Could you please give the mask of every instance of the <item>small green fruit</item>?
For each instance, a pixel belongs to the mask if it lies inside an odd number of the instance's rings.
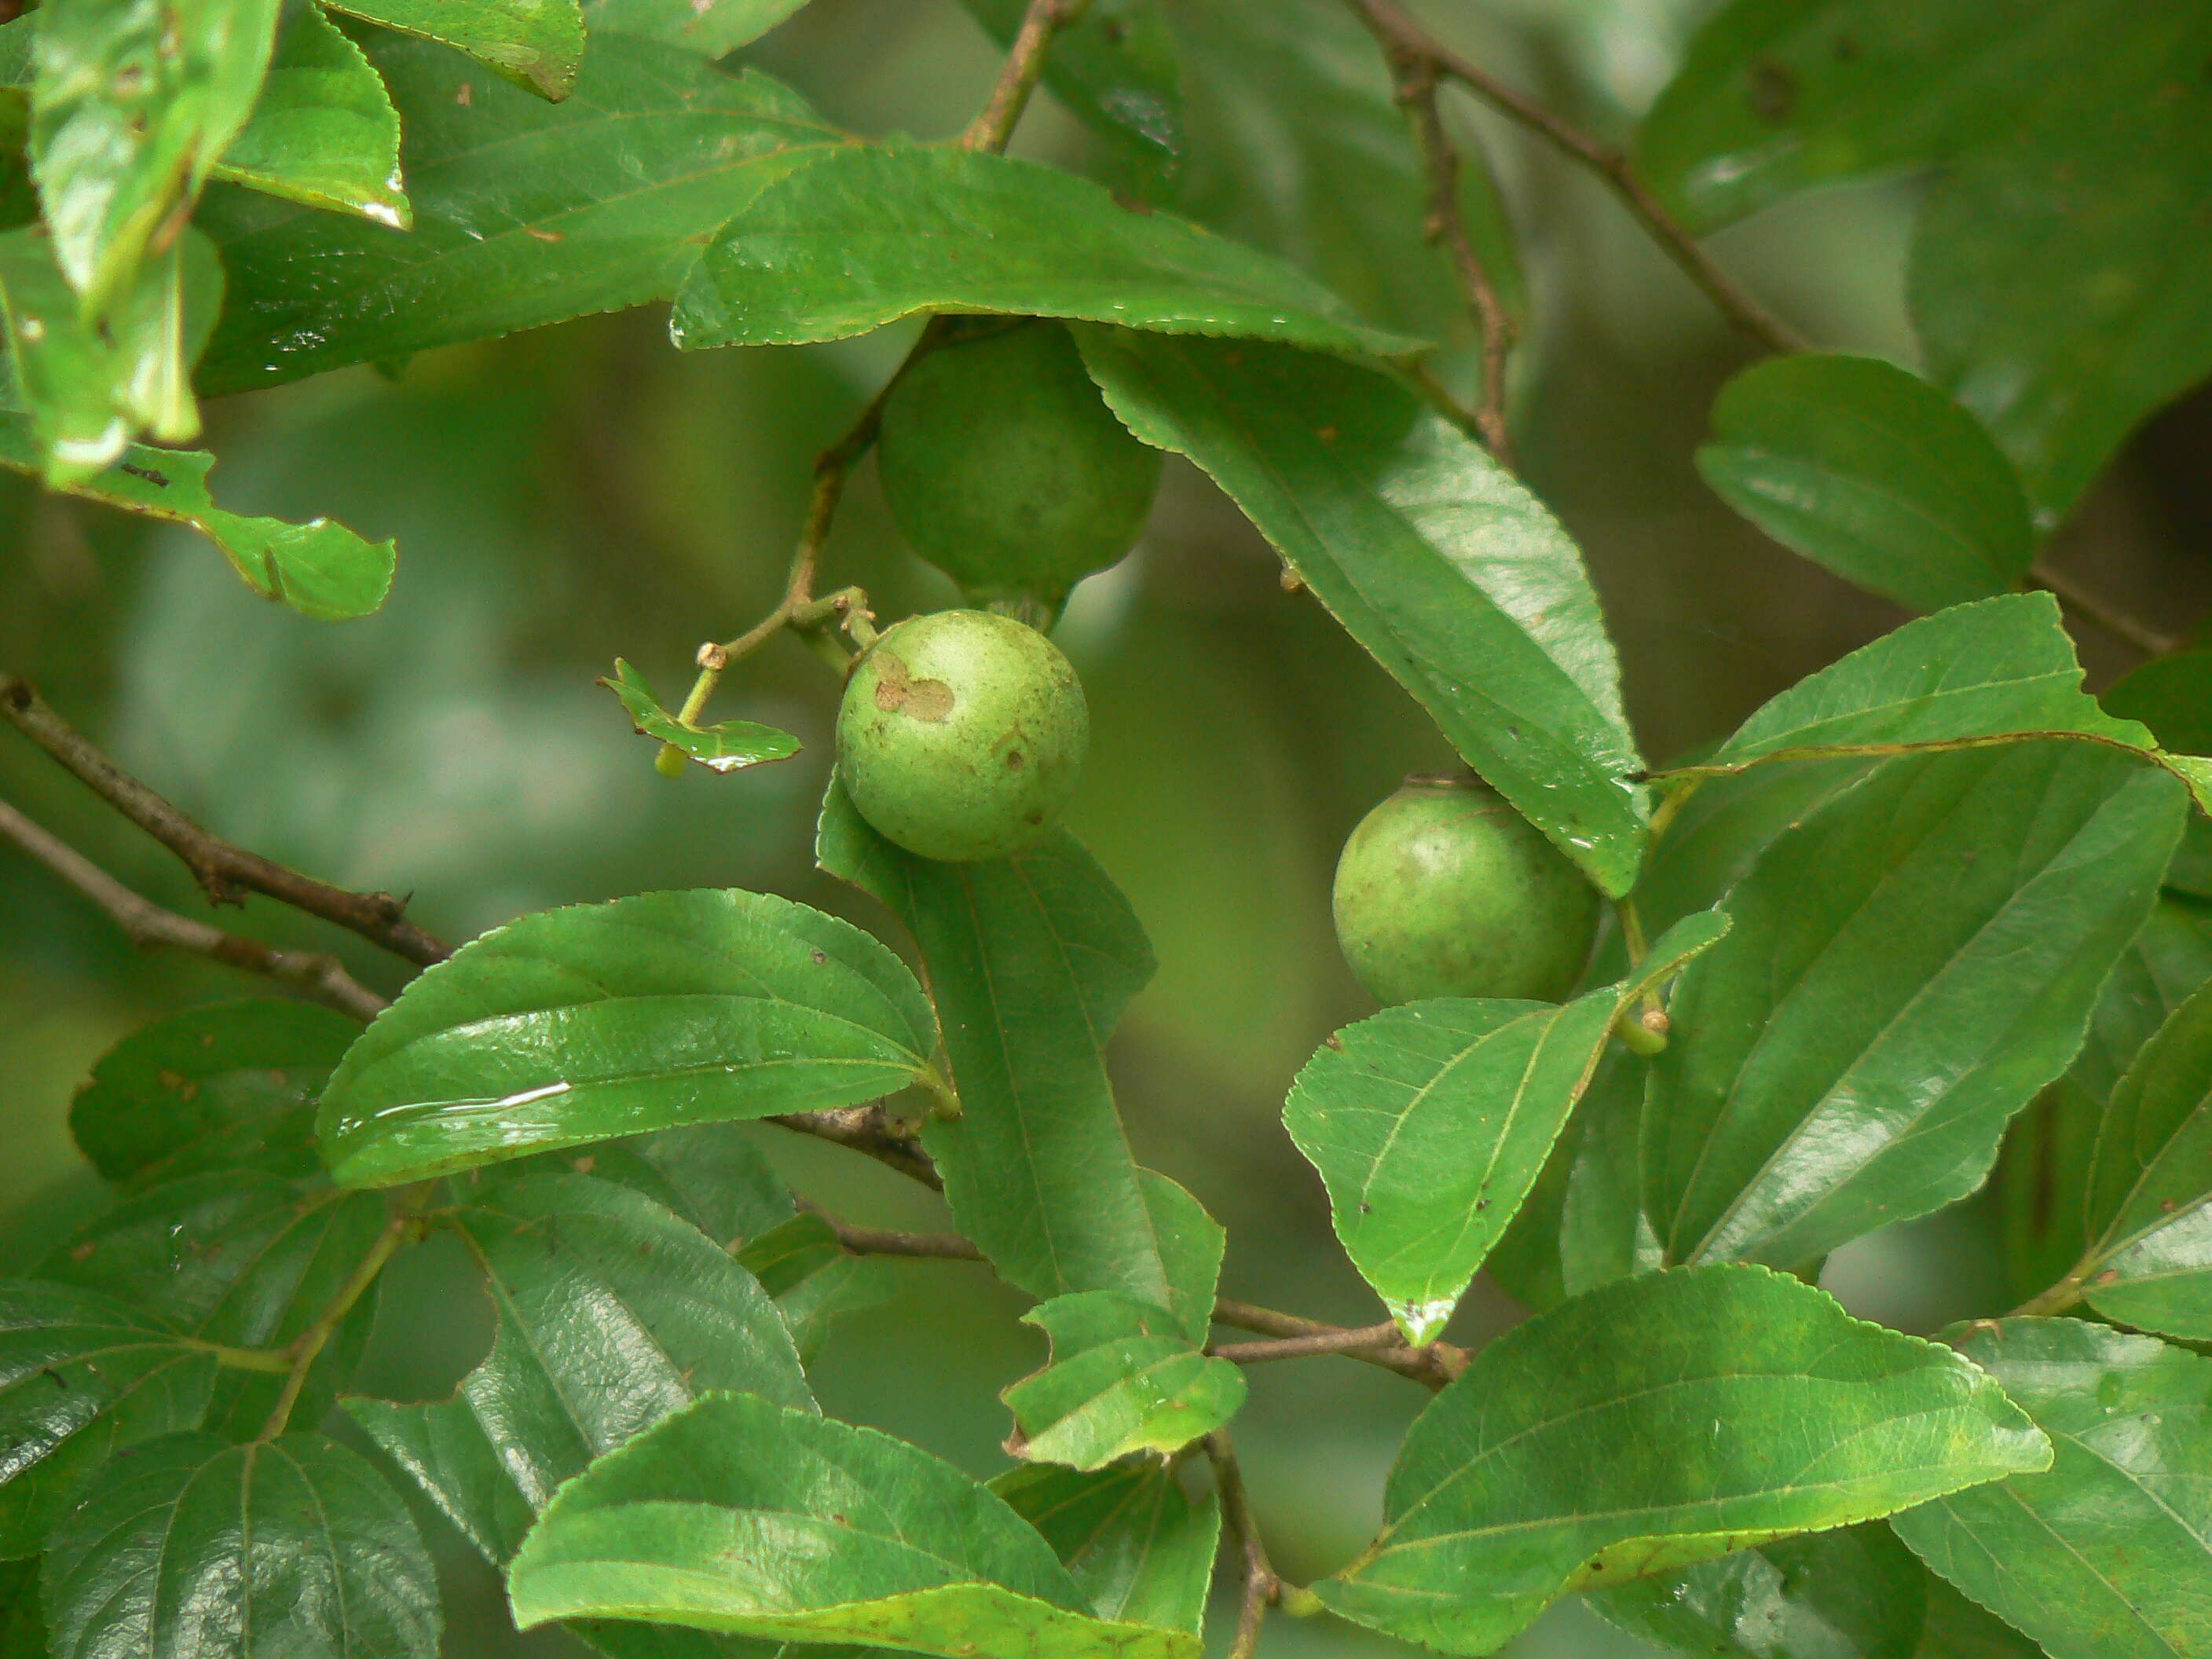
[[[1384,1005],[1444,996],[1559,1000],[1572,985],[1587,959],[1596,922],[1598,895],[1574,866],[1495,791],[1470,775],[1417,775],[1371,811],[1349,836],[1334,880],[1334,910],[1340,942],[1358,980]]]
[[[878,831],[908,851],[935,860],[965,861],[1008,856],[1038,840],[1073,790],[1088,742],[1088,706],[1073,665],[1047,637],[1011,617],[974,611],[951,611],[908,618],[880,636],[856,663],[843,694],[837,725],[839,775],[856,809]]]
[[[1079,579],[1123,557],[1143,531],[1160,479],[1161,455],[1133,438],[1107,408],[1064,325],[1031,319],[954,341],[927,353],[897,381],[884,408],[878,455],[882,489],[891,514],[906,540],[980,602],[1032,600],[1050,614]]]

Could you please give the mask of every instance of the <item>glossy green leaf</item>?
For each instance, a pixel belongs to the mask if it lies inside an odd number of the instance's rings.
[[[1188,1634],[1091,1619],[1085,1597],[1041,1535],[989,1491],[927,1454],[877,1432],[778,1407],[754,1395],[714,1395],[669,1419],[563,1488],[525,1543],[508,1577],[518,1625],[576,1616],[643,1619],[736,1633],[1012,1659],[1062,1652],[1139,1659],[1196,1659],[1198,1643]]]
[[[1863,357],[1809,355],[1768,360],[1735,377],[1715,401],[1712,440],[1696,454],[1700,475],[1728,503],[1778,541],[1846,579],[1915,610],[1930,611],[2006,592],[2017,584],[2032,560],[2033,532],[2024,493],[2010,464],[1975,419],[1930,384],[1888,363]]]
[[[1219,1506],[1212,1494],[1196,1503],[1186,1494],[1173,1470],[1146,1459],[1090,1473],[1032,1463],[994,1478],[989,1487],[1045,1537],[1100,1619],[1200,1634],[1220,1532]]]
[[[561,100],[576,88],[586,33],[584,15],[577,0],[331,0],[331,9],[399,32],[456,48],[515,86],[550,100]]]
[[[1169,1286],[1164,1305],[1195,1344],[1203,1346],[1211,1330],[1217,1289],[1225,1253],[1226,1231],[1188,1191],[1170,1178],[1149,1169],[1138,1170],[1142,1199]]]
[[[362,1029],[356,1021],[318,1005],[269,997],[213,1003],[158,1020],[126,1037],[98,1061],[70,1109],[70,1127],[77,1146],[102,1176],[138,1188],[218,1169],[253,1169],[296,1177],[318,1167],[311,1146],[312,1108],[328,1075]]]
[[[1925,1589],[1926,1613],[1921,1643],[1912,1659],[2045,1659],[2043,1649],[1956,1589],[1948,1582],[1928,1573]]]
[[[260,89],[279,15],[278,0],[208,0],[181,13],[123,0],[51,0],[40,7],[31,102],[31,162],[58,264],[91,318],[102,318],[133,285],[143,260],[174,234],[173,222],[194,198],[216,161],[247,120]]]
[[[873,832],[834,781],[823,804],[816,849],[820,867],[881,899],[907,926],[919,945],[943,1027],[945,1057],[963,1108],[957,1120],[933,1119],[923,1133],[959,1224],[1007,1281],[1042,1300],[1082,1290],[1117,1290],[1152,1305],[1174,1307],[1160,1237],[1115,1107],[1103,1055],[1106,1038],[1155,965],[1141,928],[1123,896],[1070,835],[1055,831],[1032,849],[1007,860],[951,865],[913,857]]]
[[[1165,213],[1121,204],[1103,185],[1036,162],[950,147],[849,145],[823,150],[810,164],[788,170],[740,206],[702,256],[678,300],[671,331],[679,347],[798,343],[846,337],[918,313],[945,311],[1046,316],[1115,323],[1160,333],[1239,336],[1389,356],[1418,349],[1419,342],[1364,325],[1331,294],[1293,267]]]
[[[2212,1459],[2212,1361],[2146,1338],[2069,1320],[2015,1319],[1977,1323],[1956,1339],[1963,1352],[1989,1372],[2051,1437],[2056,1456],[2047,1473],[2014,1474],[2000,1484],[1947,1498],[1895,1519],[1898,1534],[1936,1571],[2038,1642],[2051,1659],[2169,1659],[2204,1650],[2212,1639],[2212,1501],[2203,1472]]]
[[[172,1323],[196,1338],[235,1348],[276,1349],[297,1338],[331,1305],[386,1224],[386,1206],[375,1194],[307,1191],[271,1175],[225,1170],[191,1176],[139,1193],[63,1239],[35,1271],[39,1279],[100,1292]],[[261,1430],[282,1388],[282,1376],[226,1369],[216,1376],[206,1425],[244,1438]],[[320,1418],[362,1352],[375,1309],[373,1297],[359,1304],[319,1356],[294,1413],[302,1425]]]
[[[2098,74],[2114,49],[2114,11],[2095,0],[2025,0],[1999,28],[1978,0],[1735,0],[1715,12],[1692,40],[1680,70],[1646,116],[1636,144],[1636,167],[1664,203],[1694,229],[1708,231],[1807,188],[1942,160],[1996,139],[2045,96],[2052,73]]]
[[[1152,1452],[1166,1457],[1223,1425],[1242,1407],[1247,1389],[1242,1371],[1231,1362],[1202,1356],[1170,1313],[1114,1291],[1091,1291],[1055,1297],[1029,1311],[1023,1321],[1043,1330],[1051,1340],[1051,1358],[1046,1368],[1011,1385],[1001,1395],[1014,1414],[1016,1427],[1007,1449],[1024,1459],[1092,1471],[1132,1453]]]
[[[209,1405],[216,1366],[212,1354],[191,1346],[165,1323],[104,1296],[72,1287],[11,1279],[0,1282],[0,1559],[37,1552],[54,1523],[70,1512],[89,1472],[116,1449],[199,1424]]]
[[[174,1434],[113,1462],[50,1543],[45,1567],[45,1597],[57,1653],[126,1656],[198,1654],[343,1654],[360,1659],[435,1659],[441,1621],[430,1558],[399,1495],[361,1455],[319,1436],[295,1432],[270,1442],[234,1445],[205,1434]]]
[[[1112,175],[1147,199],[1164,199],[1182,170],[1186,144],[1182,125],[1183,96],[1177,44],[1157,0],[1095,0],[1076,22],[1056,34],[1043,70],[1043,84],[1059,103],[1107,141]],[[1011,49],[1026,9],[1026,0],[964,0],[967,9],[1004,49]]]
[[[50,1647],[39,1590],[40,1560],[34,1556],[16,1561],[0,1563],[0,1659],[49,1659]]]
[[[1334,616],[1426,708],[1468,762],[1609,893],[1623,894],[1635,879],[1645,836],[1644,805],[1628,777],[1642,767],[1620,704],[1618,665],[1578,550],[1554,518],[1476,444],[1387,377],[1349,362],[1265,344],[1158,337],[1121,330],[1077,329],[1087,364],[1117,414],[1146,441],[1188,455],[1231,496]]]
[[[114,465],[66,486],[68,493],[121,510],[192,526],[216,544],[241,578],[258,594],[317,620],[342,620],[370,614],[380,606],[391,584],[397,556],[392,542],[370,543],[335,521],[320,518],[301,524],[233,514],[216,506],[206,485],[215,459],[205,453],[128,446]],[[44,469],[42,448],[28,416],[0,411],[0,466],[36,474]]]
[[[802,8],[807,0],[583,0],[588,33],[594,40],[609,34],[645,38],[678,46],[707,58],[719,58],[760,37]]]
[[[674,296],[708,236],[772,174],[837,137],[794,94],[757,73],[732,76],[678,47],[609,33],[595,40],[574,96],[556,106],[511,88],[436,46],[389,39],[373,43],[370,54],[404,122],[404,164],[415,225],[409,234],[246,191],[216,190],[203,204],[198,222],[218,243],[231,283],[231,303],[199,372],[204,392],[234,392]]]
[[[1617,1627],[1647,1641],[1705,1659],[1914,1659],[1924,1630],[1928,1574],[1886,1525],[1874,1523],[1787,1539],[1717,1559],[1676,1574],[1640,1580],[1591,1595],[1589,1604]]]
[[[1483,1261],[1521,1206],[1598,1064],[1615,1021],[1640,995],[1719,939],[1729,924],[1722,912],[1706,911],[1683,921],[1657,942],[1631,980],[1593,992],[1563,1007],[1537,1002],[1462,999],[1425,1000],[1391,1008],[1336,1033],[1297,1075],[1284,1112],[1290,1136],[1325,1178],[1336,1231],[1348,1255],[1413,1345],[1438,1337]]]
[[[757,1278],[773,1299],[804,1364],[812,1364],[834,1321],[843,1314],[885,1303],[896,1294],[895,1270],[882,1258],[857,1256],[842,1247],[834,1229],[819,1213],[805,1212],[748,1241],[737,1254],[737,1261]]]
[[[2076,737],[2138,753],[2178,775],[2212,812],[2212,780],[2202,764],[2163,750],[2148,726],[2113,716],[2081,690],[2082,673],[2054,598],[2038,592],[2008,595],[1961,605],[1906,624],[1795,685],[1763,706],[1704,763],[1718,769],[1778,757],[1860,751],[1877,755],[1902,748],[1955,746],[1984,740],[2057,735]]]
[[[537,913],[482,936],[414,981],[350,1050],[325,1089],[318,1123],[322,1155],[343,1185],[389,1185],[542,1150],[662,1127],[852,1104],[898,1091],[924,1071],[934,1038],[928,1005],[909,970],[882,944],[850,925],[787,900],[728,889],[651,894]]]
[[[400,175],[400,121],[380,78],[361,48],[324,17],[313,4],[292,9],[283,22],[261,94],[251,118],[211,170],[211,176],[319,208],[355,214],[383,225],[405,229],[411,219]]]
[[[2050,526],[2075,503],[2110,456],[2143,417],[2212,372],[2212,227],[2198,210],[2212,186],[2212,84],[2203,70],[2212,52],[2212,16],[2191,0],[2144,0],[2121,11],[2076,0],[2077,53],[2039,66],[2046,100],[2033,123],[1949,170],[1922,208],[1908,270],[1908,301],[1929,375],[1983,421],[2019,469],[2043,525]]]
[[[2191,994],[2147,1042],[2113,1089],[2098,1138],[2087,1194],[2086,1230],[2093,1243],[2070,1280],[2098,1311],[2124,1324],[2179,1337],[2212,1340],[2212,985]]]
[[[660,702],[641,675],[624,660],[617,658],[615,678],[599,680],[621,702],[638,734],[677,749],[682,755],[716,773],[727,773],[763,763],[786,759],[799,752],[801,745],[796,737],[762,724],[736,720],[703,727],[685,724]]]
[[[471,1200],[453,1222],[483,1273],[498,1322],[492,1349],[448,1401],[417,1405],[357,1398],[346,1402],[350,1414],[489,1560],[501,1565],[511,1558],[531,1520],[563,1481],[710,1389],[745,1389],[780,1404],[811,1410],[813,1403],[790,1339],[761,1284],[704,1235],[644,1196],[590,1176],[546,1174],[498,1182]]]
[[[1986,1376],[1944,1347],[1853,1319],[1824,1293],[1765,1268],[1729,1266],[1660,1272],[1603,1286],[1514,1328],[1484,1348],[1415,1421],[1389,1478],[1383,1533],[1358,1559],[1314,1589],[1332,1609],[1367,1626],[1456,1654],[1489,1653],[1559,1595],[1678,1568],[1781,1537],[1874,1519],[1939,1495],[2050,1463],[2050,1443]]]
[[[669,1129],[620,1144],[623,1149],[660,1174],[670,1191],[663,1202],[728,1250],[789,1219],[796,1208],[793,1195],[776,1174],[759,1145],[758,1132],[737,1124],[713,1124]]]
[[[1609,1051],[1589,1086],[1579,1116],[1580,1134],[1560,1203],[1559,1241],[1562,1292],[1569,1296],[1662,1266],[1664,1252],[1643,1205],[1638,1155],[1641,1112],[1648,1063],[1618,1047]]]
[[[1224,5],[1215,0],[1164,0],[1184,73],[1189,155],[1180,195],[1181,210],[1224,234],[1276,253],[1317,276],[1360,312],[1399,330],[1458,344],[1474,333],[1449,258],[1425,239],[1428,185],[1393,90],[1391,72],[1373,37],[1340,0],[1273,0],[1263,5]],[[1461,146],[1460,208],[1473,241],[1510,313],[1525,312],[1525,283],[1505,204],[1484,161],[1485,146],[1448,97],[1441,112]]]
[[[1995,1176],[2014,1298],[2023,1301],[2048,1289],[2077,1266],[2089,1247],[2087,1192],[2100,1129],[2120,1078],[2167,1017],[2212,976],[2212,921],[2196,903],[2166,896],[2105,981],[2081,1048],[2064,1076],[2019,1116],[2008,1131]]]
[[[2104,978],[2148,914],[2186,806],[2181,787],[2124,757],[2079,744],[2022,744],[1890,761],[1777,836],[1725,902],[1735,923],[1728,939],[1684,972],[1673,997],[1674,1040],[1652,1065],[1642,1138],[1645,1203],[1671,1261],[1747,1258],[1795,1266],[1887,1223],[1926,1213],[1972,1190],[1990,1170],[2004,1124],[2072,1060]]]

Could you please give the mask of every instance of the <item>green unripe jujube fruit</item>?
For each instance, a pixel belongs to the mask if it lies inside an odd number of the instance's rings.
[[[878,448],[880,483],[891,516],[910,544],[979,601],[1032,600],[1054,611],[1078,580],[1123,557],[1143,531],[1160,478],[1161,454],[1135,440],[1107,408],[1064,325],[1030,319],[955,340],[926,353],[899,379],[884,406]]]
[[[1576,867],[1493,789],[1470,776],[1415,776],[1369,813],[1346,842],[1334,877],[1334,910],[1340,945],[1359,981],[1384,1005],[1443,996],[1559,1000],[1572,986],[1588,956],[1597,919],[1598,895]]]
[[[1073,665],[1046,636],[1012,617],[960,609],[917,617],[894,626],[867,649],[853,668],[840,708],[837,727],[839,775],[856,809],[879,833],[909,851],[936,860],[964,861],[1006,856],[1035,842],[1049,827],[1073,791],[1089,740],[1087,704]]]

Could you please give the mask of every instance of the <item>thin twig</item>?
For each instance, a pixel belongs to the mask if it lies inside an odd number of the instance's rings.
[[[1467,1362],[1466,1350],[1440,1342],[1421,1350],[1407,1346],[1395,1324],[1350,1329],[1223,1297],[1214,1306],[1215,1322],[1268,1335],[1275,1340],[1259,1343],[1217,1345],[1207,1351],[1215,1356],[1248,1364],[1314,1355],[1338,1354],[1370,1363],[1438,1389],[1457,1376]],[[810,1205],[830,1224],[845,1247],[855,1253],[981,1262],[987,1258],[973,1243],[960,1235],[912,1233],[854,1226]],[[822,1121],[849,1114],[817,1113],[768,1120],[857,1147],[899,1169],[906,1166],[884,1153],[902,1143],[916,1157],[926,1158],[911,1143],[848,1137],[847,1127]],[[904,1170],[940,1189],[932,1166],[927,1177],[913,1168]],[[862,1115],[880,1109],[857,1109]]]
[[[1378,1346],[1359,1347],[1330,1346],[1316,1352],[1336,1352],[1397,1373],[1439,1389],[1458,1376],[1468,1362],[1468,1352],[1454,1345],[1437,1341],[1424,1348]],[[1321,1337],[1340,1340],[1352,1334],[1349,1329],[1229,1298],[1218,1299],[1213,1315],[1217,1322],[1279,1340],[1291,1340]]]
[[[1243,1584],[1238,1625],[1226,1659],[1250,1659],[1256,1654],[1260,1635],[1267,1609],[1280,1598],[1282,1585],[1267,1555],[1233,1446],[1225,1430],[1218,1430],[1206,1437],[1204,1444],[1212,1467],[1224,1521],[1240,1551]]]
[[[1090,0],[1030,0],[1012,48],[983,109],[975,117],[960,139],[961,147],[969,150],[1003,151],[1040,78],[1054,39],[1063,29],[1079,19]]]
[[[246,893],[257,892],[349,929],[409,961],[428,966],[452,954],[448,946],[405,920],[403,902],[382,892],[355,892],[309,878],[219,839],[141,781],[125,773],[42,700],[27,680],[0,672],[0,714],[78,779],[179,858],[213,903],[242,903]]]
[[[2166,634],[2109,605],[2068,575],[2039,561],[2029,570],[2029,582],[2052,593],[2061,605],[2107,634],[2152,659],[2173,654],[2185,649],[2188,641],[2179,636]]]
[[[1212,1345],[1207,1351],[1212,1356],[1246,1364],[1322,1354],[1343,1354],[1364,1358],[1369,1351],[1402,1349],[1411,1353],[1395,1322],[1385,1322],[1371,1327],[1319,1332],[1303,1335],[1250,1342]]]
[[[1626,154],[1589,136],[1438,41],[1394,0],[1347,0],[1393,52],[1426,60],[1437,73],[1458,81],[1485,101],[1601,178],[1684,272],[1735,324],[1777,353],[1790,353],[1806,349],[1804,339],[1733,280],[1637,176]]]
[[[287,951],[182,915],[145,899],[5,803],[0,801],[0,833],[99,906],[133,943],[143,948],[169,948],[204,957],[292,986],[322,1003],[366,1022],[386,1006],[383,1000],[354,980],[337,959],[326,954]]]
[[[943,1181],[916,1137],[905,1130],[878,1105],[781,1115],[765,1120],[784,1127],[857,1151],[936,1191],[942,1191]]]
[[[1480,335],[1483,352],[1483,398],[1474,416],[1479,438],[1503,465],[1514,466],[1515,456],[1505,414],[1507,367],[1518,331],[1469,234],[1459,195],[1462,159],[1445,124],[1437,101],[1438,67],[1433,57],[1411,51],[1380,27],[1363,9],[1361,12],[1392,63],[1396,99],[1409,125],[1428,186],[1425,234],[1449,254],[1458,285]]]
[[[843,1222],[802,1199],[801,1205],[818,1215],[830,1226],[846,1249],[858,1254],[980,1262],[985,1260],[980,1248],[959,1234],[915,1233],[857,1226]]]

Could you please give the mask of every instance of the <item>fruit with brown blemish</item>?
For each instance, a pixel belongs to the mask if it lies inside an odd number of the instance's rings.
[[[1571,988],[1588,957],[1598,915],[1598,895],[1575,866],[1498,793],[1468,774],[1417,775],[1371,811],[1351,835],[1340,856],[1334,881],[1334,909],[1340,943],[1357,978],[1386,1006],[1432,997],[1474,997],[1559,1000]]]
[[[841,703],[837,727],[839,775],[857,811],[882,835],[912,853],[941,861],[968,861],[1006,856],[1032,844],[1048,830],[1073,792],[1090,736],[1087,707],[1080,683],[1067,659],[1044,635],[1006,616],[963,609],[920,616],[901,623],[875,641],[854,665]]]
[[[996,605],[1027,601],[1049,617],[1079,580],[1122,558],[1144,529],[1159,483],[1162,455],[1135,439],[1106,406],[1064,325],[1043,319],[994,322],[927,352],[899,378],[884,406],[878,458],[882,489],[894,521],[913,548],[953,578],[972,599]]]

